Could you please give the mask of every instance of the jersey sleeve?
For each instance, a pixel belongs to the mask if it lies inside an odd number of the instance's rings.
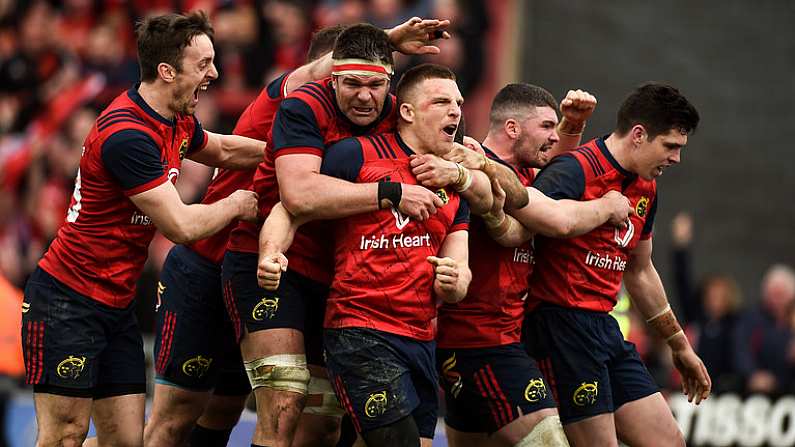
[[[293,71],[287,71],[269,83],[266,87],[266,89],[269,99],[274,100],[283,99],[286,95],[286,82]]]
[[[321,173],[330,176],[353,182],[357,181],[363,162],[363,151],[360,141],[356,138],[348,138],[338,142],[325,151],[321,167]]]
[[[147,134],[139,130],[123,130],[113,134],[104,141],[101,150],[101,155],[104,166],[119,183],[126,196],[131,196],[153,188],[167,181],[166,171],[161,160],[161,152],[152,138]]]
[[[193,118],[195,125],[194,132],[187,151],[188,154],[192,154],[200,151],[206,146],[208,137],[204,131],[203,132],[203,127],[198,119],[194,115]]]
[[[272,131],[274,158],[287,154],[302,153],[323,156],[325,146],[323,136],[320,131],[318,122],[313,111],[309,105],[297,98],[288,98],[281,103],[273,124]]]
[[[649,239],[652,235],[653,231],[653,227],[657,209],[658,197],[658,193],[655,192],[655,196],[653,200],[652,204],[647,217],[645,221],[643,229],[641,233],[641,240],[645,240]]]
[[[470,210],[468,202],[461,197],[459,205],[450,230],[450,233],[457,231],[464,230],[468,230],[470,219]]]
[[[565,154],[554,159],[543,169],[537,175],[533,183],[533,187],[537,189],[549,197],[557,200],[564,199],[568,199],[579,200],[585,192],[585,177],[581,166],[577,160],[569,154]]]

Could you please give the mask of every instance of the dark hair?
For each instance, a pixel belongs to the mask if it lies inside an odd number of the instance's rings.
[[[673,128],[685,134],[693,133],[696,129],[700,119],[697,110],[676,88],[665,84],[651,82],[642,85],[632,92],[623,102],[618,112],[617,117],[616,133],[622,136],[627,134],[634,125],[642,124],[648,134],[648,139],[652,140],[661,134],[667,133]]]
[[[188,46],[194,37],[204,34],[212,40],[214,35],[214,31],[206,14],[201,10],[187,15],[171,14],[150,17],[138,23],[136,30],[139,63],[142,81],[146,82],[155,80],[158,76],[157,68],[160,63],[166,63],[172,66],[178,71],[182,69],[183,49]]]
[[[489,119],[491,127],[502,126],[505,121],[510,118],[519,119],[524,119],[530,111],[529,109],[537,107],[550,107],[556,112],[558,108],[558,104],[553,95],[544,88],[530,84],[524,83],[513,83],[507,85],[500,90],[495,97],[492,102]]]
[[[332,26],[326,27],[319,30],[312,35],[307,54],[307,62],[313,61],[319,58],[328,52],[334,49],[335,42],[340,33],[348,27],[342,24]]]
[[[448,68],[444,66],[430,63],[425,63],[413,67],[405,72],[401,77],[397,85],[396,90],[397,102],[399,105],[406,102],[406,98],[413,88],[425,80],[432,79],[445,79],[456,80],[455,74]]]
[[[348,27],[340,33],[335,42],[332,57],[336,59],[358,58],[390,65],[393,66],[394,62],[391,46],[387,35],[385,31],[372,25],[365,23],[360,23]]]

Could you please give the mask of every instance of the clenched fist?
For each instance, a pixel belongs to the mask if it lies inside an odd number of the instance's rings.
[[[615,226],[623,226],[628,218],[635,213],[628,198],[619,192],[614,190],[610,190],[600,198],[604,203],[605,208],[608,212],[610,216],[607,222]]]
[[[434,266],[435,277],[433,286],[436,293],[444,302],[455,303],[462,299],[464,294],[460,293],[459,281],[460,275],[460,266],[454,259],[447,257],[441,258],[433,256],[429,256],[426,260]]]
[[[257,277],[258,285],[264,289],[274,291],[278,289],[282,272],[286,271],[288,260],[282,253],[275,253],[261,256],[260,257],[257,270]]]
[[[577,90],[569,90],[566,96],[560,103],[560,109],[562,117],[573,123],[583,123],[589,119],[595,109],[597,102],[596,98],[588,92],[579,89]]]

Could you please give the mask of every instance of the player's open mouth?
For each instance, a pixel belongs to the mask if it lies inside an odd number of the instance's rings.
[[[206,91],[209,85],[209,81],[205,83],[201,84],[194,90],[194,101],[198,101],[200,91]]]
[[[370,115],[374,109],[371,107],[353,107],[353,110],[355,114],[360,115]]]
[[[446,126],[442,129],[444,133],[450,136],[454,136],[456,132],[457,128],[457,124],[451,124]]]

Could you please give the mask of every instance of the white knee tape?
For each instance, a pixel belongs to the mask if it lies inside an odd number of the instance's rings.
[[[261,358],[243,363],[253,389],[265,387],[280,391],[288,391],[303,394],[307,394],[307,386],[310,380],[310,374],[306,364],[306,358],[304,354],[281,354]]]
[[[536,424],[531,432],[513,447],[569,447],[569,443],[567,439],[558,415],[550,416],[543,419]]]
[[[309,414],[332,417],[343,417],[344,411],[339,402],[328,379],[319,377],[312,376],[309,381],[308,390],[307,402],[304,408],[303,412]]]

